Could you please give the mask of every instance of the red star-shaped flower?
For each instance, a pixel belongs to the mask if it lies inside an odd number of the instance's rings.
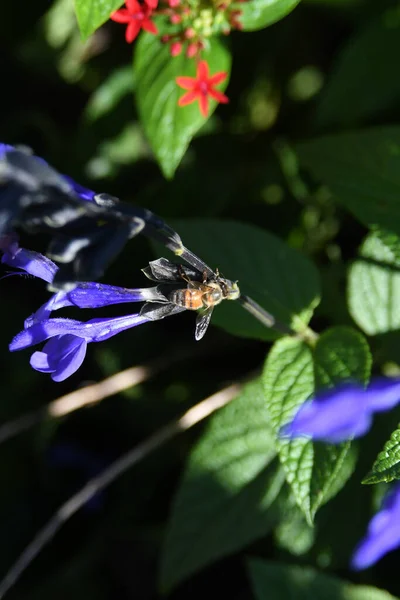
[[[150,19],[153,11],[157,6],[159,0],[145,0],[145,4],[141,4],[136,0],[125,0],[126,8],[122,8],[114,12],[110,17],[111,20],[120,23],[126,23],[127,27],[125,37],[127,42],[130,43],[136,38],[140,30],[142,29],[151,33],[156,34],[158,31],[154,23]]]
[[[201,114],[205,117],[208,117],[209,105],[209,96],[221,103],[229,103],[229,98],[214,87],[226,79],[228,74],[225,72],[219,72],[210,77],[209,74],[209,67],[206,61],[203,60],[198,63],[196,77],[177,77],[176,82],[179,86],[189,91],[181,97],[178,102],[178,106],[184,106],[198,100]]]

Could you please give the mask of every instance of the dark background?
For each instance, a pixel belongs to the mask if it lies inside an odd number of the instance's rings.
[[[232,34],[233,72],[228,89],[231,104],[221,107],[191,145],[173,181],[166,182],[153,158],[136,116],[129,74],[131,51],[118,24],[108,23],[83,46],[72,14],[72,0],[55,4],[41,1],[3,4],[0,22],[0,141],[28,145],[62,172],[98,191],[105,191],[148,208],[168,219],[187,217],[227,217],[263,226],[312,258],[320,270],[326,294],[311,326],[318,331],[331,324],[349,322],[343,295],[346,261],[353,256],[366,230],[322,193],[318,185],[292,167],[291,142],[336,129],[316,125],[314,114],[339,52],[364,25],[380,17],[385,8],[399,4],[382,0],[304,0],[291,15],[264,31]],[[264,343],[234,338],[213,326],[200,344],[193,342],[194,316],[189,313],[129,331],[100,345],[92,344],[82,369],[60,385],[29,367],[29,353],[8,354],[7,345],[29,315],[48,297],[42,282],[24,277],[10,277],[0,281],[2,323],[0,336],[2,369],[0,418],[3,423],[77,388],[128,367],[164,358],[165,370],[139,386],[57,421],[48,419],[0,447],[0,577],[4,573],[52,512],[89,478],[168,421],[217,390],[260,367],[269,347]],[[71,519],[10,592],[10,598],[113,598],[142,600],[159,597],[156,588],[157,565],[170,506],[187,454],[201,430],[199,426],[169,443],[133,468]],[[202,598],[213,593],[234,599],[252,598],[242,565],[243,552],[207,568],[172,593],[171,598]],[[103,278],[107,283],[132,287],[147,284],[140,270],[154,255],[147,241],[135,238]],[[394,559],[389,557],[365,580],[400,595]],[[399,122],[400,105],[394,102],[386,111],[345,124],[341,127]],[[116,91],[110,78],[120,68],[126,68],[119,94],[110,107],[99,113],[98,89]],[[282,558],[269,537],[248,550],[269,557]],[[47,238],[23,238],[20,244],[43,251]],[[123,314],[120,307],[112,307],[100,315]]]

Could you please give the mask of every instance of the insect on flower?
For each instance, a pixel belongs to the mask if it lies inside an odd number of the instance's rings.
[[[200,311],[196,319],[195,338],[198,341],[203,338],[209,325],[214,307],[224,300],[235,300],[239,298],[240,292],[237,282],[233,282],[221,276],[217,270],[213,272],[205,269],[202,274],[199,270],[175,264],[164,258],[151,262],[143,271],[147,277],[160,283],[171,284],[176,284],[172,290],[162,290],[169,303],[168,305],[162,305],[164,310],[178,312],[185,310],[196,310]],[[140,313],[151,319],[150,315],[154,310],[154,303],[146,303]],[[186,282],[186,286],[182,287],[182,280]]]

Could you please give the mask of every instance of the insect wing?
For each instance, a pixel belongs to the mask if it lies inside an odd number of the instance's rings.
[[[201,340],[204,336],[206,332],[210,322],[213,310],[213,307],[209,307],[203,312],[198,315],[196,319],[195,336],[196,341]]]
[[[140,311],[140,315],[143,316],[152,321],[160,320],[166,317],[174,315],[186,310],[184,307],[179,306],[169,303],[145,303]]]
[[[182,277],[179,270],[179,265],[164,258],[160,258],[149,263],[149,266],[142,269],[143,273],[151,280],[162,282],[182,282]],[[185,266],[184,271],[189,279],[200,280],[202,274],[198,271]]]

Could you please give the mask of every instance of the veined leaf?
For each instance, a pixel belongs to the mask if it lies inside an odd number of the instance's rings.
[[[207,429],[192,451],[173,505],[163,552],[160,578],[162,590],[168,590],[197,570],[217,559],[233,552],[267,533],[273,525],[276,518],[275,512],[269,510],[284,482],[284,476],[275,458],[276,453],[266,411],[261,382],[255,381],[247,386],[239,396],[210,419]]]
[[[275,344],[267,359],[263,375],[264,388],[272,425],[276,433],[279,456],[295,498],[310,525],[318,508],[331,497],[338,492],[350,475],[354,467],[355,454],[350,451],[350,443],[335,445],[315,443],[303,438],[287,439],[279,436],[282,426],[289,422],[303,402],[324,386],[332,386],[341,381],[353,378],[364,382],[368,380],[371,362],[368,346],[361,334],[349,328],[339,327],[327,331],[318,340],[314,353],[304,342],[290,338],[284,338]]]
[[[108,20],[111,14],[119,8],[124,2],[120,0],[96,0],[74,0],[78,23],[82,38],[86,39]]]
[[[196,77],[196,61],[187,58],[185,52],[175,57],[171,56],[168,44],[163,44],[154,35],[142,33],[136,46],[134,61],[134,71],[137,84],[136,93],[137,106],[144,129],[159,164],[165,176],[171,178],[185,153],[192,138],[214,111],[217,105],[216,101],[210,98],[210,110],[207,118],[201,115],[197,101],[184,107],[178,107],[178,100],[185,92],[175,81],[176,77],[181,76]],[[217,38],[211,38],[208,50],[204,51],[202,56],[208,63],[212,75],[218,72],[228,72],[228,78],[218,86],[218,90],[224,91],[228,83],[231,61],[230,53]]]
[[[284,17],[294,9],[299,4],[300,0],[250,0],[242,5],[242,14],[240,17],[240,21],[243,26],[243,30],[250,31],[261,29],[266,27],[278,21]]]
[[[282,600],[286,599],[307,600],[397,600],[394,596],[383,590],[369,586],[357,585],[344,581],[338,578],[326,575],[310,568],[290,566],[259,559],[250,559],[247,564],[249,576],[256,600]]]
[[[376,225],[400,235],[400,126],[389,126],[361,130],[350,133],[343,133],[315,138],[296,146],[301,164],[311,172],[318,180],[328,185],[338,201],[351,211],[363,223],[369,227]]]
[[[359,257],[349,269],[348,286],[348,299],[350,312],[354,320],[365,333],[373,335],[394,331],[400,329],[400,241],[397,236],[378,232],[374,232],[366,238],[360,250]]]
[[[392,433],[389,440],[385,444],[383,450],[378,455],[373,465],[371,470],[363,480],[363,483],[368,484],[374,484],[382,482],[388,483],[394,480],[400,479],[400,426],[398,426]]]

